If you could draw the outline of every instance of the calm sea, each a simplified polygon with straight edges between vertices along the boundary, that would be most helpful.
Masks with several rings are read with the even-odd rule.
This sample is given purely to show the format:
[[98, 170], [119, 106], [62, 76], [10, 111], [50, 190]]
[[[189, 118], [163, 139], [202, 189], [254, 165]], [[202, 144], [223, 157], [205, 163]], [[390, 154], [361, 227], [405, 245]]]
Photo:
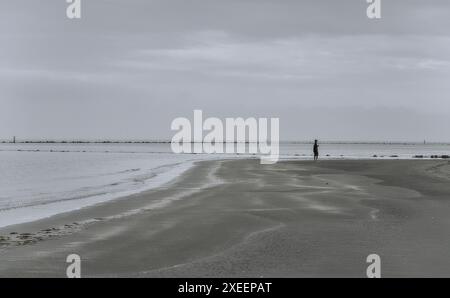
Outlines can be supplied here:
[[[139, 192], [162, 185], [190, 168], [194, 161], [215, 158], [242, 158], [246, 155], [176, 154], [171, 153], [170, 144], [145, 143], [147, 144], [0, 144], [0, 227], [34, 220]], [[425, 156], [450, 154], [450, 145], [439, 144], [320, 144], [320, 158], [345, 158], [350, 159], [375, 158], [412, 158], [415, 154]], [[280, 159], [311, 159], [312, 144], [282, 143], [280, 147]]]

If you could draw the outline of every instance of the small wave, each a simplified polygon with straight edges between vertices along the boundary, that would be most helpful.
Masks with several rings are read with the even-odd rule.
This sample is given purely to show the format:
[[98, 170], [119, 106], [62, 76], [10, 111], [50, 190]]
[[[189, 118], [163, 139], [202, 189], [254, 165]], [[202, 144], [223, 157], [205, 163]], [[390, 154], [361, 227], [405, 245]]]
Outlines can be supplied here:
[[35, 199], [31, 202], [15, 202], [14, 206], [4, 206], [0, 211], [0, 227], [27, 222], [29, 222], [48, 217], [61, 213], [79, 209], [111, 200], [128, 196], [161, 186], [178, 176], [188, 169], [193, 165], [193, 161], [188, 161], [172, 163], [163, 165], [150, 169], [146, 172], [137, 176], [133, 174], [143, 170], [139, 167], [121, 171], [122, 174], [130, 174], [126, 177], [119, 177], [121, 180], [93, 187], [85, 187], [66, 192], [55, 192], [50, 195], [55, 199], [45, 197], [44, 200], [39, 199]]

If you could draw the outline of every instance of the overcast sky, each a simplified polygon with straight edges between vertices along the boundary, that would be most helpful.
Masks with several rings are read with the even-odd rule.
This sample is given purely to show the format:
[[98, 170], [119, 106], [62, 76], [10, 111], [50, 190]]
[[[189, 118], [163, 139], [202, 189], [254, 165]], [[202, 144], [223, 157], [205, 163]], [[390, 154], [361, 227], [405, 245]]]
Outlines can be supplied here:
[[413, 141], [450, 141], [450, 0], [382, 0], [382, 20], [369, 20], [366, 15], [366, 0], [178, 0], [82, 0], [82, 20], [67, 20], [65, 0], [0, 0], [0, 137], [86, 139], [170, 139], [174, 133], [170, 131], [171, 120], [180, 116], [192, 118], [194, 109], [203, 109], [205, 117], [279, 117], [281, 140], [308, 140], [316, 138], [324, 140]]

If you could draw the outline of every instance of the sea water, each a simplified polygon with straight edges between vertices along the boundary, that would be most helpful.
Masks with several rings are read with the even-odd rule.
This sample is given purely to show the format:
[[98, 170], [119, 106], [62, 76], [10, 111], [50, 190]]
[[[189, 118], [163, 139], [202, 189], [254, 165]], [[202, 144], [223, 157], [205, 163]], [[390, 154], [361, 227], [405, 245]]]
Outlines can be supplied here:
[[[190, 168], [195, 161], [218, 158], [248, 158], [250, 155], [176, 154], [171, 152], [169, 143], [142, 143], [72, 144], [51, 143], [47, 144], [24, 144], [0, 144], [0, 227], [31, 221], [129, 195], [164, 185]], [[450, 153], [450, 145], [446, 144], [321, 144], [319, 148], [321, 158], [338, 158], [348, 159], [375, 158], [411, 158], [415, 155], [442, 155]], [[280, 159], [311, 159], [313, 145], [301, 143], [280, 143]]]
[[144, 191], [165, 184], [191, 167], [194, 161], [201, 157], [193, 155], [171, 154], [169, 146], [158, 144], [135, 145], [125, 144], [0, 144], [0, 227], [8, 225], [31, 221], [94, 204]]

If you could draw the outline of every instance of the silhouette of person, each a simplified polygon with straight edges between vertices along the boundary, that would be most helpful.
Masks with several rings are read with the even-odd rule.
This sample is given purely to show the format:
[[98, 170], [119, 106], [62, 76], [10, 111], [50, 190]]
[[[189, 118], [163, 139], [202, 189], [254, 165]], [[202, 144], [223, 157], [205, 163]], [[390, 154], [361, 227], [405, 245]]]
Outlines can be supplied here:
[[314, 156], [314, 161], [318, 160], [319, 153], [318, 149], [319, 145], [318, 146], [318, 141], [317, 138], [314, 142], [313, 150]]

